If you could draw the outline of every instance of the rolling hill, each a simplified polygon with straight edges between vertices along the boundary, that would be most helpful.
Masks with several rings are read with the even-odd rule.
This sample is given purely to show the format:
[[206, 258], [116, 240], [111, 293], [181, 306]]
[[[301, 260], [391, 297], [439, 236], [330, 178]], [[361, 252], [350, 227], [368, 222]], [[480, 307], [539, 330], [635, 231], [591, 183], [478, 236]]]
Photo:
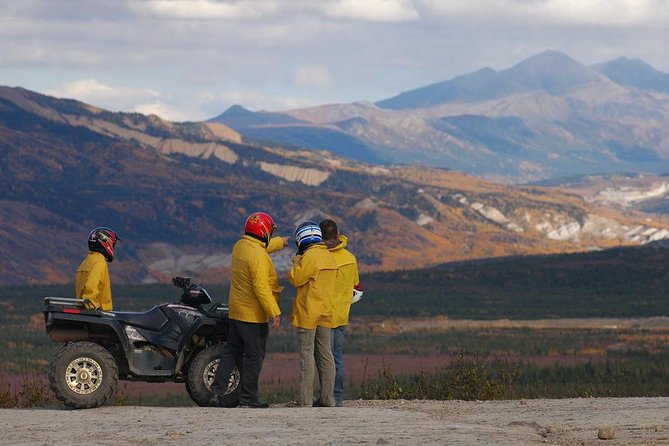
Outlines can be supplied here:
[[[288, 149], [246, 142], [236, 131], [219, 123], [174, 123], [141, 114], [113, 113], [68, 99], [57, 99], [19, 88], [0, 87], [0, 253], [0, 284], [65, 283], [72, 280], [72, 273], [85, 253], [87, 232], [96, 225], [108, 225], [116, 229], [123, 239], [110, 272], [116, 282], [148, 283], [165, 281], [174, 274], [189, 274], [207, 283], [224, 283], [227, 279], [230, 250], [249, 212], [266, 210], [276, 217], [282, 234], [290, 235], [297, 222], [329, 216], [339, 221], [365, 271], [419, 268], [449, 261], [524, 254], [570, 252], [630, 244], [642, 244], [669, 237], [669, 226], [589, 203], [574, 193], [537, 186], [504, 186], [445, 169], [414, 166], [376, 165], [343, 158], [324, 151]], [[284, 250], [274, 258], [279, 269], [287, 269], [293, 249]]]

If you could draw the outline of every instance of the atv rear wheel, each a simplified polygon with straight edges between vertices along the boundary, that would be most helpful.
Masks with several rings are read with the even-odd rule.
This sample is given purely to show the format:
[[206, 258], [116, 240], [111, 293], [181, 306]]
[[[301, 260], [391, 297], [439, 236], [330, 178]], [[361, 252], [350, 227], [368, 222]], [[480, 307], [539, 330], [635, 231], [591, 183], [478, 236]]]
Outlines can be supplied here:
[[118, 370], [117, 365], [113, 357], [104, 347], [92, 342], [72, 342], [65, 345], [57, 354], [51, 363], [49, 369], [49, 380], [50, 386], [56, 397], [68, 407], [78, 409], [99, 407], [111, 398], [116, 388], [118, 377]]
[[186, 390], [193, 401], [200, 406], [210, 406], [233, 407], [237, 406], [239, 402], [240, 392], [240, 373], [237, 367], [235, 367], [229, 379], [228, 387], [224, 395], [220, 395], [217, 402], [215, 396], [211, 388], [214, 380], [224, 346], [224, 344], [219, 344], [209, 347], [198, 353], [192, 362], [188, 372], [188, 378], [186, 384]]

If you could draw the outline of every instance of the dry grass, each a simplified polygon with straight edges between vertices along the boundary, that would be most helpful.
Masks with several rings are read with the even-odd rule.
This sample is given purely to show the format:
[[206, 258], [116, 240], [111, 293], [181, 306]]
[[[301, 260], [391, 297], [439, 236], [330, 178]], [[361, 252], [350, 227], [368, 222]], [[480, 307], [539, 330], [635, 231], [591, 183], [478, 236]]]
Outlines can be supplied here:
[[7, 375], [0, 375], [0, 408], [9, 408], [40, 407], [58, 404], [54, 396], [49, 387], [46, 376], [37, 373], [36, 371], [32, 370], [11, 378]]

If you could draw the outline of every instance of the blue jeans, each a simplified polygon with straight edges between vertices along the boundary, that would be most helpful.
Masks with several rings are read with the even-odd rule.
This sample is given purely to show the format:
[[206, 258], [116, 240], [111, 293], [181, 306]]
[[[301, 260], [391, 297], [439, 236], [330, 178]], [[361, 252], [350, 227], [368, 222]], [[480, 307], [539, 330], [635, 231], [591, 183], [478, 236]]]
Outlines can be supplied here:
[[335, 403], [341, 403], [344, 399], [344, 365], [343, 346], [346, 326], [342, 326], [331, 329], [331, 344], [335, 365], [335, 372], [334, 395]]

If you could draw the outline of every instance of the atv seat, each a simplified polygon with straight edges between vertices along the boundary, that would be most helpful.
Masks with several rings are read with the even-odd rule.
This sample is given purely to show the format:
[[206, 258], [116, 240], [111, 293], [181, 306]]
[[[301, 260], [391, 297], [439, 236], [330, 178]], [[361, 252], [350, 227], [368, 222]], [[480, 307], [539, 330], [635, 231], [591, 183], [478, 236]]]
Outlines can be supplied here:
[[168, 321], [168, 319], [161, 308], [156, 306], [145, 312], [120, 312], [114, 311], [113, 313], [118, 321], [126, 324], [138, 327], [150, 329], [154, 331], [160, 331]]

